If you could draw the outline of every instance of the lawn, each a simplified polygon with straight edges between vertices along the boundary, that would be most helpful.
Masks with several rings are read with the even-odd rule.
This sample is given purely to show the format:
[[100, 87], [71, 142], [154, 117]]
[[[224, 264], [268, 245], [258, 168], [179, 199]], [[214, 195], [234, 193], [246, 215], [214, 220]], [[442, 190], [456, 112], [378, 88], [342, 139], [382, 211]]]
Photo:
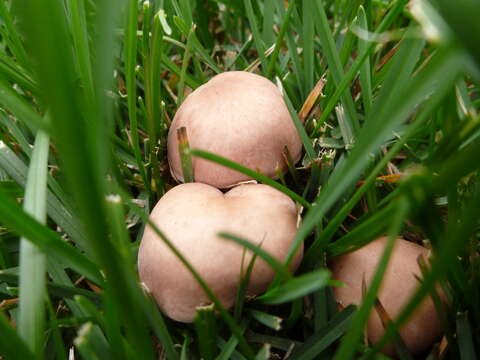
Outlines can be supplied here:
[[[386, 359], [385, 344], [392, 347], [398, 359], [475, 359], [480, 349], [480, 258], [479, 254], [480, 164], [480, 21], [480, 2], [473, 0], [150, 0], [0, 0], [0, 359], [170, 359]], [[178, 183], [171, 174], [167, 148], [168, 132], [177, 111], [193, 92], [216, 75], [228, 71], [245, 71], [268, 78], [282, 97], [302, 149], [298, 163], [284, 150], [284, 162], [273, 178], [205, 148], [195, 148], [192, 132], [180, 134], [181, 169], [185, 182], [195, 181], [195, 166], [201, 159], [224, 170], [230, 168], [279, 191], [299, 211], [298, 225], [282, 260], [268, 254], [260, 239], [247, 239], [243, 233], [221, 233], [215, 241], [236, 247], [252, 259], [244, 277], [237, 280], [235, 305], [230, 310], [188, 259], [192, 256], [177, 249], [178, 238], [201, 229], [187, 227], [167, 237], [153, 220], [148, 229], [189, 275], [214, 306], [202, 306], [192, 323], [176, 322], [159, 309], [147, 286], [142, 286], [137, 269], [137, 254], [152, 208]], [[339, 256], [356, 254], [383, 235], [386, 246], [372, 258], [371, 278], [366, 282], [361, 268], [341, 281], [364, 277], [360, 284], [362, 301], [354, 305], [336, 302], [336, 289], [346, 285], [336, 279], [332, 264]], [[400, 295], [409, 300], [392, 316], [382, 297], [384, 287], [401, 288], [404, 282], [386, 284], [389, 266], [399, 258], [398, 238], [424, 247], [429, 256], [414, 258], [415, 288]], [[428, 333], [399, 334], [425, 299], [431, 302], [442, 332], [419, 352], [411, 350], [407, 337], [428, 338]], [[265, 292], [245, 297], [257, 261], [276, 274]], [[381, 337], [372, 342], [364, 328], [372, 315], [382, 319]], [[294, 274], [287, 270], [297, 250], [304, 246], [303, 258]], [[253, 148], [275, 140], [268, 131]], [[279, 204], [273, 202], [264, 208], [273, 213]], [[214, 103], [224, 101], [220, 92]]]

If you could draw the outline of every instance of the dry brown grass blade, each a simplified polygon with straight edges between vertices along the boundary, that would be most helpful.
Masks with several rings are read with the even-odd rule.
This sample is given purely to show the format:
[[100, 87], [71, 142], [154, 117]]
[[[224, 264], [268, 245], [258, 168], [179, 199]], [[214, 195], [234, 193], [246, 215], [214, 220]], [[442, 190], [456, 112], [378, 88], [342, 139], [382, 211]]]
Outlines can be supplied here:
[[384, 55], [380, 60], [375, 70], [376, 70], [377, 73], [395, 54], [398, 50], [401, 42], [399, 42]]
[[[363, 273], [362, 280], [362, 299], [364, 298], [367, 292], [367, 287], [365, 277], [365, 273]], [[363, 333], [364, 339], [364, 344], [369, 344], [367, 328], [366, 325]]]
[[325, 85], [326, 81], [324, 77], [322, 76], [308, 96], [301, 109], [299, 113], [299, 117], [302, 122], [306, 119], [312, 110], [318, 98], [322, 95], [322, 91]]
[[285, 146], [282, 152], [282, 155], [287, 166], [288, 170], [292, 177], [296, 185], [299, 186], [300, 184], [300, 180], [298, 172], [295, 166], [295, 162], [293, 159], [287, 146]]
[[190, 182], [194, 182], [193, 166], [192, 162], [192, 158], [190, 152], [189, 139], [188, 141], [187, 129], [184, 127], [180, 127], [177, 131], [178, 146], [179, 150], [182, 167], [184, 180], [185, 183]]
[[2, 311], [6, 311], [15, 307], [16, 307], [19, 301], [19, 299], [18, 298], [14, 298], [12, 299], [6, 299], [0, 302], [0, 308]]

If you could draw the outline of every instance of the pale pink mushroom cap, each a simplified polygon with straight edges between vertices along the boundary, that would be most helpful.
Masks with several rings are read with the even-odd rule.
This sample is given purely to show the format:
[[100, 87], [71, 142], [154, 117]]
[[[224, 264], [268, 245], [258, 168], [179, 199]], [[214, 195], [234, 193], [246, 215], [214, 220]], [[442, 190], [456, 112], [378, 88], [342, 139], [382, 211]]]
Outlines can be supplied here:
[[[426, 248], [400, 238], [396, 242], [391, 258], [378, 295], [379, 300], [391, 318], [395, 319], [401, 312], [419, 286], [419, 281], [416, 277], [421, 277], [421, 271], [417, 261], [419, 256], [426, 256], [428, 252]], [[334, 259], [331, 266], [334, 279], [342, 281], [347, 287], [335, 287], [334, 292], [337, 299], [344, 306], [351, 304], [359, 305], [362, 301], [362, 279], [365, 278], [367, 289], [375, 273], [377, 265], [383, 253], [388, 238], [382, 237], [355, 251]], [[441, 336], [443, 332], [440, 320], [432, 299], [429, 297], [424, 300], [411, 317], [400, 330], [400, 334], [407, 347], [413, 354], [417, 354], [433, 345]], [[373, 309], [368, 322], [367, 331], [369, 339], [372, 343], [378, 342], [385, 332], [378, 313]], [[393, 346], [390, 344], [382, 350], [392, 357], [395, 353]]]
[[[229, 308], [233, 305], [240, 280], [240, 273], [244, 248], [233, 242], [216, 236], [220, 232], [227, 232], [252, 241], [280, 261], [284, 261], [297, 230], [297, 211], [295, 203], [284, 194], [266, 185], [245, 184], [237, 186], [225, 194], [213, 187], [202, 183], [188, 183], [174, 187], [163, 196], [152, 211], [150, 219], [159, 227], [204, 279], [225, 307]], [[152, 293], [162, 311], [172, 319], [183, 322], [192, 322], [198, 306], [212, 303], [188, 270], [150, 227], [146, 227], [139, 250], [138, 263], [140, 278]], [[274, 271], [261, 258], [257, 257], [251, 276], [248, 291], [248, 295], [256, 295], [264, 292], [274, 277]], [[295, 256], [290, 268], [293, 272], [299, 265], [303, 252], [303, 246]], [[245, 273], [253, 253], [246, 251], [243, 269]]]
[[[183, 183], [183, 178], [177, 140], [177, 128], [186, 127], [191, 149], [195, 148], [215, 153], [276, 179], [275, 169], [279, 167], [283, 172], [287, 167], [281, 153], [286, 145], [294, 161], [298, 161], [301, 155], [302, 144], [281, 93], [273, 83], [264, 77], [247, 72], [235, 71], [219, 74], [190, 94], [179, 108], [171, 125], [168, 137], [168, 158], [172, 175]], [[247, 176], [206, 160], [193, 158], [195, 181], [206, 183], [219, 188], [226, 188], [251, 178]]]

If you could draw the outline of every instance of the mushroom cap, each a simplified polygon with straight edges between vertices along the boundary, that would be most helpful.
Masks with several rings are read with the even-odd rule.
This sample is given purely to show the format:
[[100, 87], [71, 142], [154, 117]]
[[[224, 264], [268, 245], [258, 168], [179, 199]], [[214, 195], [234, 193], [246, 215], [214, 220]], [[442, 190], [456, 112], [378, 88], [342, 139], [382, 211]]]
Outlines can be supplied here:
[[[389, 264], [377, 296], [390, 318], [395, 319], [401, 312], [419, 286], [417, 277], [421, 277], [421, 272], [417, 260], [419, 256], [425, 256], [429, 253], [426, 248], [400, 238], [396, 240]], [[357, 250], [334, 259], [331, 264], [333, 278], [342, 282], [347, 286], [334, 288], [334, 292], [338, 302], [345, 306], [352, 304], [359, 305], [362, 301], [362, 282], [364, 277], [368, 288], [376, 271], [376, 267], [382, 255], [387, 243], [387, 237], [382, 237]], [[432, 299], [428, 297], [418, 307], [410, 318], [400, 329], [400, 334], [407, 347], [413, 354], [417, 354], [425, 350], [441, 337], [443, 330], [439, 317]], [[385, 331], [378, 314], [374, 308], [370, 315], [367, 327], [368, 338], [373, 343], [379, 342]], [[393, 356], [395, 352], [392, 344], [388, 344], [383, 350], [386, 354]]]
[[[175, 187], [166, 193], [155, 206], [151, 214], [150, 218], [195, 268], [226, 308], [231, 307], [234, 303], [240, 278], [244, 248], [234, 242], [216, 236], [220, 232], [226, 232], [240, 236], [257, 244], [280, 261], [284, 260], [297, 231], [297, 211], [295, 203], [284, 194], [266, 185], [248, 184], [238, 186], [224, 194], [214, 187], [200, 183], [186, 183]], [[193, 322], [197, 307], [211, 304], [210, 300], [187, 269], [148, 225], [141, 241], [138, 258], [138, 266], [141, 281], [148, 287], [162, 311], [172, 319], [183, 322]], [[256, 295], [266, 290], [274, 277], [274, 272], [261, 258], [257, 257], [251, 274], [247, 295]], [[303, 246], [296, 255], [289, 268], [293, 271], [298, 267], [303, 253]], [[246, 251], [243, 266], [244, 274], [252, 257], [251, 251]]]
[[[275, 179], [277, 166], [284, 172], [286, 166], [282, 153], [286, 145], [295, 162], [300, 159], [302, 148], [302, 144], [287, 107], [279, 90], [273, 83], [264, 77], [247, 72], [233, 71], [217, 75], [190, 94], [179, 108], [170, 127], [168, 138], [168, 158], [172, 174], [178, 181], [183, 182], [183, 176], [178, 148], [177, 129], [186, 126], [190, 147], [211, 152], [227, 158]], [[193, 168], [196, 181], [209, 184], [219, 188], [226, 188], [250, 179], [246, 175], [206, 160], [193, 157]]]

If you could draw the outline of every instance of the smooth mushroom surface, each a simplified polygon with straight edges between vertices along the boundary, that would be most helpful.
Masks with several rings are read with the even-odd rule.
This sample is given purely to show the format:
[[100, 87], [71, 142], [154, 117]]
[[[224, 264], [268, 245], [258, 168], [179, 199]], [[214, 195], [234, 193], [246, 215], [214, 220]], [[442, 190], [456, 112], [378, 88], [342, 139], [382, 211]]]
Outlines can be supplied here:
[[[240, 278], [244, 248], [234, 242], [216, 236], [220, 232], [227, 232], [252, 241], [280, 261], [284, 260], [297, 231], [297, 211], [295, 203], [284, 194], [266, 185], [249, 184], [239, 185], [224, 194], [216, 188], [202, 183], [186, 183], [175, 187], [166, 193], [155, 206], [151, 214], [150, 218], [186, 258], [203, 278], [226, 308], [233, 306]], [[138, 258], [138, 267], [141, 281], [148, 287], [162, 311], [172, 319], [183, 322], [193, 322], [197, 307], [211, 304], [210, 300], [187, 269], [148, 225], [141, 241]], [[274, 276], [274, 271], [261, 259], [257, 256], [251, 275], [246, 295], [256, 295], [266, 290]], [[295, 256], [290, 268], [293, 272], [298, 267], [303, 253], [303, 246]], [[243, 263], [244, 274], [252, 257], [251, 251], [246, 251]]]
[[[425, 256], [429, 253], [426, 248], [400, 238], [396, 240], [389, 264], [378, 293], [378, 298], [388, 314], [393, 320], [399, 315], [419, 285], [419, 278], [421, 278], [421, 270], [417, 262], [418, 256]], [[351, 304], [359, 305], [362, 301], [362, 279], [365, 278], [365, 282], [368, 287], [372, 280], [378, 263], [384, 251], [387, 241], [387, 237], [382, 237], [357, 250], [334, 259], [331, 264], [333, 278], [344, 283], [346, 287], [335, 287], [334, 291], [337, 301], [344, 306]], [[400, 334], [407, 347], [413, 354], [417, 354], [432, 346], [441, 336], [443, 331], [440, 319], [432, 300], [429, 296], [421, 304], [400, 330]], [[385, 332], [384, 327], [377, 312], [373, 308], [368, 322], [367, 329], [368, 338], [373, 343], [378, 342]], [[386, 354], [393, 356], [395, 352], [392, 344], [388, 344], [383, 350]]]
[[[282, 153], [286, 145], [293, 160], [297, 162], [301, 156], [302, 144], [287, 107], [279, 90], [273, 83], [264, 77], [247, 72], [233, 71], [219, 74], [190, 94], [178, 109], [170, 128], [168, 136], [168, 159], [172, 174], [178, 181], [183, 182], [183, 177], [178, 147], [177, 128], [186, 127], [190, 147], [207, 151], [220, 155], [273, 178], [277, 178], [276, 167], [283, 171], [287, 168]], [[206, 160], [193, 157], [193, 166], [195, 181], [209, 184], [219, 188], [226, 188], [250, 179], [246, 175]]]

